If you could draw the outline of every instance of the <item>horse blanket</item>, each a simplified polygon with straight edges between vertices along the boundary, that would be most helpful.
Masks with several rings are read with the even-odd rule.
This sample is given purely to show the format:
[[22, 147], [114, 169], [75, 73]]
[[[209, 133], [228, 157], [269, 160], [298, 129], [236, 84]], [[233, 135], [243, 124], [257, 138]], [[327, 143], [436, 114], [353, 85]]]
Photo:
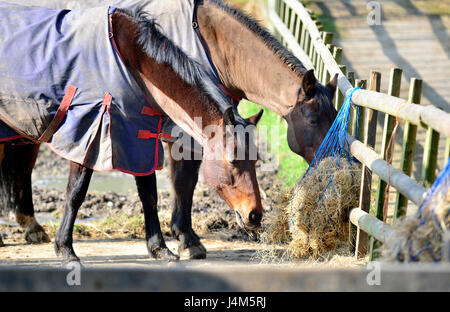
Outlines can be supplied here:
[[[163, 126], [170, 123], [152, 108], [158, 103], [151, 103], [123, 64], [109, 37], [108, 6], [79, 10], [55, 10], [39, 7], [27, 7], [0, 2], [0, 104], [0, 141], [23, 138], [48, 142], [54, 151], [65, 158], [96, 170], [116, 169], [135, 175], [145, 175], [162, 168], [163, 150], [160, 140], [164, 133]], [[164, 33], [187, 54], [213, 72], [214, 68], [193, 28], [189, 31], [181, 30], [187, 25], [177, 19], [187, 20], [190, 26], [194, 12], [194, 1], [175, 0], [171, 1], [116, 1], [117, 5], [132, 9], [139, 7], [156, 19]], [[165, 6], [156, 5], [167, 2]]]

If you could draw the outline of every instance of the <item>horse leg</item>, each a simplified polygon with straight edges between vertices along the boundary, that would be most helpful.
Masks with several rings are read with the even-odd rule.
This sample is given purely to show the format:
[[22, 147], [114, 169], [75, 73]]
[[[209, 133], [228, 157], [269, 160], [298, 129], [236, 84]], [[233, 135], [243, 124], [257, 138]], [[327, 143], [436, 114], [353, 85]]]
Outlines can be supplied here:
[[32, 198], [32, 190], [31, 175], [38, 155], [40, 144], [27, 144], [25, 145], [4, 145], [3, 161], [0, 165], [0, 201], [4, 210], [14, 211], [16, 219], [20, 226], [25, 229], [25, 238], [28, 243], [43, 243], [50, 242], [50, 239], [42, 227], [37, 222], [34, 215], [34, 208]]
[[145, 221], [145, 227], [147, 247], [150, 256], [155, 259], [172, 260], [177, 260], [180, 258], [171, 252], [166, 245], [161, 231], [160, 224], [157, 212], [157, 191], [156, 176], [154, 172], [153, 174], [146, 176], [136, 176], [135, 179], [139, 196], [142, 203]]
[[[175, 196], [172, 215], [171, 226], [172, 235], [180, 241], [179, 248], [179, 254], [185, 253], [189, 259], [202, 259], [206, 258], [206, 249], [200, 241], [199, 237], [192, 228], [191, 214], [193, 193], [198, 180], [199, 169], [201, 164], [201, 160], [174, 160], [169, 152], [172, 185]], [[172, 145], [170, 142], [168, 150], [172, 150]]]
[[69, 179], [66, 192], [66, 200], [64, 213], [61, 224], [55, 238], [55, 251], [57, 255], [62, 255], [63, 259], [63, 262], [80, 261], [76, 255], [73, 248], [73, 229], [77, 213], [85, 198], [93, 171], [93, 170], [76, 163], [70, 161], [70, 168]]

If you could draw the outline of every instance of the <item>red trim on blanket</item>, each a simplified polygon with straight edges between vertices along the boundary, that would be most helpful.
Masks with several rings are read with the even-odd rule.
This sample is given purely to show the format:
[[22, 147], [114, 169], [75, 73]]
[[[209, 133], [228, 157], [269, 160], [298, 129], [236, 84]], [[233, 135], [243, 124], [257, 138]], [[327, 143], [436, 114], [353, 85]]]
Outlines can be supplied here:
[[[159, 144], [158, 140], [156, 140], [155, 149], [154, 166], [150, 172], [144, 173], [136, 173], [116, 167], [113, 168], [115, 169], [125, 173], [134, 175], [135, 176], [146, 176], [152, 174], [157, 170], [159, 170], [163, 169], [163, 165], [162, 167], [158, 167], [159, 157]], [[151, 133], [151, 132], [147, 130], [139, 130], [139, 134], [142, 131], [148, 131], [151, 135], [150, 139], [154, 136], [158, 137], [158, 135], [163, 133], [160, 133], [161, 129], [162, 119], [160, 115], [159, 118], [158, 129], [158, 134], [157, 134]]]
[[17, 139], [25, 138], [21, 135], [17, 135], [15, 136], [3, 138], [0, 138], [0, 142], [11, 141]]
[[[157, 168], [159, 160], [159, 140], [157, 139], [156, 138], [155, 147], [154, 165], [153, 170], [155, 171]], [[160, 134], [161, 128], [162, 119], [160, 115], [159, 117], [158, 128], [158, 135]]]
[[164, 138], [168, 139], [172, 139], [174, 138], [170, 135], [163, 133], [152, 133], [151, 131], [147, 130], [139, 130], [138, 133], [137, 138], [142, 139], [148, 139], [152, 138], [160, 140], [160, 139]]
[[151, 116], [156, 116], [154, 115], [161, 116], [161, 114], [160, 114], [155, 110], [154, 109], [154, 108], [150, 106], [151, 107], [147, 106], [144, 106], [141, 112], [141, 114]]
[[60, 105], [59, 106], [57, 111], [55, 115], [49, 125], [41, 136], [38, 140], [38, 142], [48, 142], [58, 128], [60, 124], [64, 118], [72, 102], [76, 92], [77, 88], [73, 85], [69, 85], [67, 90]]
[[77, 89], [78, 88], [72, 85], [69, 85], [61, 102], [55, 115], [47, 127], [38, 139], [27, 135], [23, 133], [18, 129], [16, 129], [4, 120], [2, 120], [5, 124], [15, 131], [19, 133], [19, 135], [14, 136], [6, 138], [1, 138], [0, 142], [10, 141], [13, 140], [23, 138], [27, 139], [31, 141], [30, 143], [39, 143], [48, 142], [58, 128], [60, 124], [63, 120], [72, 102]]
[[112, 100], [112, 98], [111, 94], [107, 93], [104, 96], [102, 104], [104, 106], [106, 106], [106, 109], [109, 110]]

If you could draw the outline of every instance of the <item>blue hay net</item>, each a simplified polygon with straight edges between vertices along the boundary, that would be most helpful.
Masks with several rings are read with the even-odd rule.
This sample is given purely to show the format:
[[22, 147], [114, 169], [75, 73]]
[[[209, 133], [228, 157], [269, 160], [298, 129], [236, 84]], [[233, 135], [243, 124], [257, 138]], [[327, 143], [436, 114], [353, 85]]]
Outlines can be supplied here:
[[[449, 158], [446, 165], [437, 178], [428, 192], [426, 197], [419, 207], [415, 215], [420, 221], [419, 225], [417, 226], [416, 230], [425, 225], [428, 219], [432, 218], [436, 231], [435, 235], [439, 235], [442, 241], [442, 235], [445, 230], [441, 225], [435, 212], [436, 207], [440, 204], [449, 205], [445, 204], [447, 192], [449, 191], [450, 185], [450, 158]], [[429, 253], [434, 262], [440, 262], [442, 255], [440, 254], [435, 254], [433, 250], [430, 242], [428, 242], [421, 248], [417, 251], [413, 251], [411, 235], [408, 239], [408, 245], [410, 257], [409, 261], [415, 262], [419, 261], [419, 257], [422, 253], [427, 252]], [[449, 215], [450, 211], [447, 205], [444, 215], [440, 216], [444, 219]], [[397, 255], [397, 259], [401, 262], [401, 256], [399, 252]]]
[[[340, 161], [343, 154], [351, 165], [355, 160], [349, 153], [350, 147], [347, 136], [349, 123], [351, 118], [350, 114], [352, 105], [356, 106], [357, 112], [357, 122], [359, 121], [359, 107], [352, 102], [352, 96], [355, 91], [362, 88], [358, 87], [352, 89], [347, 96], [332, 125], [320, 146], [315, 156], [304, 175], [299, 181], [297, 190], [291, 199], [291, 203], [301, 188], [305, 179], [317, 166], [323, 159], [330, 157], [337, 159], [337, 167], [340, 167]], [[318, 200], [319, 203], [329, 186], [335, 189], [332, 181], [333, 177], [329, 169], [330, 174], [329, 181]], [[293, 219], [296, 213], [302, 205], [302, 201], [301, 201], [290, 217], [289, 224], [290, 229], [292, 229]], [[360, 127], [357, 123], [357, 130]], [[357, 132], [356, 137], [358, 138], [359, 134]]]

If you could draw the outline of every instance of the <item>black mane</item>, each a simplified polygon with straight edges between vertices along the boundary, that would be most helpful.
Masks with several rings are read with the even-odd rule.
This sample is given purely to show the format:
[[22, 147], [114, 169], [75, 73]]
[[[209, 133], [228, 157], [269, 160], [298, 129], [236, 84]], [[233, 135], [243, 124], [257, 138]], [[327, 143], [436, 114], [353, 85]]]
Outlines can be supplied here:
[[[256, 21], [253, 18], [236, 8], [230, 7], [221, 0], [207, 0], [209, 1], [233, 17], [242, 24], [261, 38], [266, 46], [273, 51], [276, 56], [295, 73], [301, 77], [303, 77], [307, 70], [299, 59], [296, 57], [272, 35]], [[332, 97], [326, 87], [321, 84], [317, 80], [316, 87], [316, 91], [315, 96], [318, 100], [318, 102], [322, 111], [329, 112], [333, 110], [332, 100], [330, 103], [329, 97]]]
[[226, 108], [231, 106], [230, 100], [223, 92], [218, 85], [215, 78], [205, 70], [203, 66], [197, 62], [191, 59], [177, 46], [169, 39], [158, 30], [159, 26], [151, 16], [145, 12], [139, 9], [134, 11], [123, 9], [116, 10], [127, 15], [137, 24], [139, 33], [138, 36], [138, 43], [146, 54], [160, 64], [164, 64], [169, 66], [178, 74], [181, 79], [190, 85], [200, 88], [202, 97], [203, 95], [207, 101], [215, 104], [218, 110], [223, 113]]

